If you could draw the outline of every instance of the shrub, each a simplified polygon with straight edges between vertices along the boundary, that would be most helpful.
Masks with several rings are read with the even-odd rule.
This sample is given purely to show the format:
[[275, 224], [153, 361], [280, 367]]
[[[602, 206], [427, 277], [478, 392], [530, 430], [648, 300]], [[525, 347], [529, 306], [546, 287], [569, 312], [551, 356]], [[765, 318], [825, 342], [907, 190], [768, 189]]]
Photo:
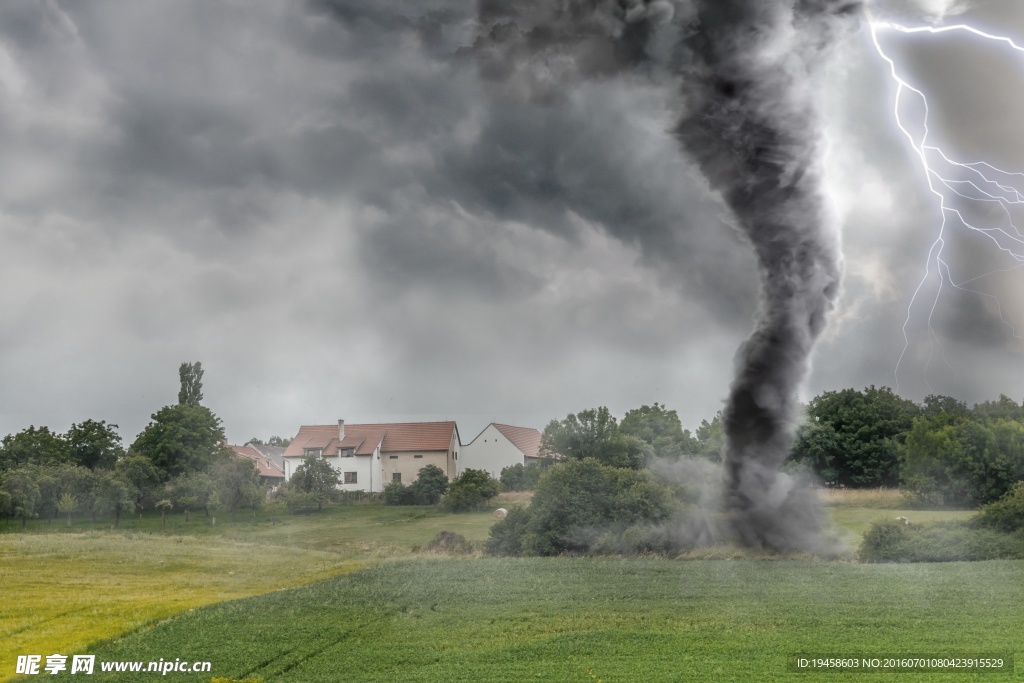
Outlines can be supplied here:
[[1011, 532], [1024, 530], [1024, 482], [1018, 482], [1004, 495], [996, 501], [982, 507], [979, 514], [976, 518], [976, 523], [980, 526], [1007, 532]]
[[384, 487], [382, 494], [384, 505], [410, 505], [414, 504], [414, 493], [409, 485], [408, 487], [400, 482], [394, 481]]
[[901, 521], [893, 520], [886, 520], [873, 524], [865, 535], [860, 550], [860, 559], [865, 562], [885, 562], [900, 561], [906, 554], [905, 548], [910, 532], [908, 526]]
[[531, 491], [535, 490], [544, 471], [558, 462], [552, 458], [543, 458], [526, 465], [518, 464], [502, 469], [499, 479], [505, 491]]
[[415, 505], [436, 505], [449, 489], [448, 475], [436, 465], [428, 465], [419, 470], [417, 479], [408, 487]]
[[407, 486], [399, 482], [392, 482], [383, 489], [383, 500], [386, 505], [436, 505], [449, 488], [448, 476], [441, 469], [434, 465], [428, 465], [419, 470], [417, 478], [413, 483]]
[[523, 540], [532, 516], [528, 508], [513, 507], [509, 509], [505, 519], [492, 526], [489, 537], [485, 544], [485, 551], [490, 554], [497, 555], [503, 555], [518, 556], [523, 554]]
[[428, 543], [425, 549], [429, 551], [450, 553], [457, 554], [464, 554], [473, 552], [473, 546], [465, 537], [457, 533], [448, 531], [441, 531]]
[[498, 554], [552, 555], [569, 552], [633, 552], [646, 549], [652, 542], [643, 526], [666, 520], [675, 509], [669, 491], [654, 480], [648, 471], [606, 466], [591, 458], [566, 462], [552, 467], [542, 477], [529, 507], [525, 513], [509, 513], [505, 520], [493, 526], [487, 549]]
[[448, 493], [443, 500], [442, 505], [445, 509], [455, 512], [467, 511], [475, 509], [499, 493], [499, 483], [484, 470], [467, 469], [451, 483]]
[[866, 535], [860, 551], [861, 560], [867, 562], [937, 562], [1024, 558], [1024, 533], [1009, 534], [990, 529], [978, 528], [970, 522], [950, 521], [908, 526], [897, 520], [887, 520], [873, 525]]

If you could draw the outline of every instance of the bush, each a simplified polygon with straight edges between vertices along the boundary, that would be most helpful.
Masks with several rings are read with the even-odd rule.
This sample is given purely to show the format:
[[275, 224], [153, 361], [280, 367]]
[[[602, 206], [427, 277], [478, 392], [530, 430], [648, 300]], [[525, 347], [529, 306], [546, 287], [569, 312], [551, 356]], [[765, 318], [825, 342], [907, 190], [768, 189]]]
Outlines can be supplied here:
[[527, 527], [532, 517], [531, 513], [528, 508], [514, 507], [509, 509], [505, 519], [492, 526], [489, 537], [485, 544], [485, 551], [490, 554], [516, 556], [524, 554], [523, 541], [524, 537], [527, 532]]
[[441, 531], [428, 543], [425, 549], [429, 551], [450, 553], [455, 554], [466, 554], [473, 552], [473, 545], [463, 536], [457, 533], [448, 531]]
[[436, 505], [450, 488], [447, 474], [436, 465], [428, 465], [419, 470], [417, 478], [409, 487], [414, 504], [421, 505]]
[[448, 493], [442, 501], [442, 507], [449, 511], [458, 512], [474, 510], [498, 494], [500, 483], [483, 470], [467, 469], [451, 483]]
[[413, 483], [407, 486], [399, 482], [392, 482], [383, 489], [383, 500], [385, 505], [436, 505], [449, 488], [448, 476], [439, 467], [432, 465], [428, 465], [419, 470], [417, 478]]
[[606, 466], [591, 458], [562, 463], [550, 468], [542, 477], [529, 507], [525, 512], [510, 512], [506, 519], [493, 526], [487, 548], [497, 554], [553, 555], [569, 552], [633, 552], [647, 549], [654, 541], [644, 527], [667, 519], [674, 509], [669, 491], [655, 481], [648, 471]]
[[543, 458], [526, 465], [518, 464], [502, 469], [499, 479], [505, 491], [531, 491], [535, 490], [544, 471], [559, 461], [549, 458]]
[[906, 525], [898, 520], [876, 522], [868, 531], [860, 550], [860, 559], [865, 562], [937, 562], [1024, 558], [1024, 533], [1009, 534], [991, 529], [978, 528], [970, 522], [960, 521], [950, 521], [916, 525]]
[[385, 505], [414, 505], [414, 493], [409, 485], [408, 487], [400, 482], [394, 481], [384, 487], [382, 494], [383, 501]]
[[874, 523], [865, 534], [860, 550], [860, 559], [865, 562], [885, 562], [900, 561], [906, 554], [906, 547], [910, 533], [908, 526], [901, 521], [895, 520], [887, 520]]
[[980, 526], [1007, 532], [1011, 532], [1024, 530], [1024, 482], [1018, 482], [1004, 495], [998, 500], [982, 507], [976, 519], [976, 523]]

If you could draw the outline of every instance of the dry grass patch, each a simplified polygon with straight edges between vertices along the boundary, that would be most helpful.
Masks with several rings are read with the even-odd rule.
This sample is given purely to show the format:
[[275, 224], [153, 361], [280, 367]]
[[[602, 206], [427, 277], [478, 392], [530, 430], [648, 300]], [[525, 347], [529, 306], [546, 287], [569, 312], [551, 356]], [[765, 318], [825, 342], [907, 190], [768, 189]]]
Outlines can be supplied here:
[[525, 507], [529, 505], [533, 495], [533, 491], [510, 491], [500, 493], [490, 501], [494, 508], [500, 507], [517, 506]]
[[77, 653], [90, 644], [199, 606], [265, 593], [336, 576], [367, 566], [367, 562], [345, 561], [330, 553], [269, 545], [190, 537], [89, 532], [82, 534], [0, 535], [0, 572], [5, 598], [0, 607], [0, 681], [13, 676], [17, 654]]
[[824, 505], [832, 507], [854, 507], [884, 509], [903, 509], [911, 506], [912, 499], [899, 489], [882, 487], [869, 489], [827, 488], [819, 488], [819, 497]]

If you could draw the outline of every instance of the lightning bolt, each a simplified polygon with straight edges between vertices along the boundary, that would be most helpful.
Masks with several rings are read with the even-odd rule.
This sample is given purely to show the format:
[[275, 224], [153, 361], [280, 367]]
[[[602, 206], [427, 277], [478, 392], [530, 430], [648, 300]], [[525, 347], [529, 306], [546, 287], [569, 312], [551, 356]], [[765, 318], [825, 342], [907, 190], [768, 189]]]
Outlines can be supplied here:
[[[1008, 326], [1015, 337], [1022, 338], [1015, 327], [1004, 315], [1002, 305], [994, 295], [976, 289], [971, 285], [997, 273], [1012, 271], [1024, 267], [1024, 236], [1014, 223], [1011, 207], [1024, 204], [1024, 173], [1005, 171], [983, 161], [964, 162], [954, 159], [935, 143], [929, 125], [929, 105], [926, 95], [902, 76], [895, 61], [884, 49], [879, 39], [880, 32], [892, 31], [907, 34], [965, 32], [979, 39], [995, 42], [1024, 56], [1024, 49], [1008, 37], [993, 35], [964, 24], [936, 27], [907, 27], [891, 23], [871, 20], [869, 24], [873, 44], [879, 56], [888, 64], [891, 77], [896, 84], [894, 111], [896, 124], [913, 149], [926, 178], [929, 192], [934, 196], [941, 218], [936, 237], [928, 252], [923, 275], [911, 298], [902, 330], [905, 342], [894, 372], [898, 391], [900, 367], [910, 346], [908, 328], [919, 296], [928, 281], [937, 277], [938, 285], [927, 316], [930, 350], [924, 371], [924, 378], [930, 392], [928, 373], [937, 346], [946, 365], [953, 371], [932, 322], [945, 286], [976, 294], [994, 302], [1002, 323]], [[1013, 265], [959, 281], [955, 280], [946, 257], [947, 233], [955, 229], [967, 229], [986, 237]], [[969, 206], [999, 206], [1005, 218], [994, 225], [990, 223], [975, 224], [964, 213]], [[916, 125], [908, 125], [901, 114], [902, 104], [916, 97], [923, 107], [923, 114]]]

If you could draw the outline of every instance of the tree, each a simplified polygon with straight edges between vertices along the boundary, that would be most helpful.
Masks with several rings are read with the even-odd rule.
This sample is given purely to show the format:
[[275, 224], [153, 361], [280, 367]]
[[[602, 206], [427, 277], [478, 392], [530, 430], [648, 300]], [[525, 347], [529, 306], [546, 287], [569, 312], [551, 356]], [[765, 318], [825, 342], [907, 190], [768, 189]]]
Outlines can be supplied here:
[[872, 386], [862, 391], [851, 389], [825, 392], [812, 400], [807, 409], [807, 422], [799, 431], [793, 451], [795, 460], [810, 464], [820, 476], [837, 485], [853, 487], [894, 486], [898, 484], [900, 464], [899, 457], [903, 442], [920, 410], [916, 404], [897, 395], [889, 388]]
[[183, 510], [185, 518], [185, 524], [189, 522], [190, 513], [192, 509], [203, 508], [209, 515], [208, 506], [213, 490], [213, 483], [209, 474], [204, 472], [189, 472], [178, 476], [169, 483], [169, 488], [173, 503]]
[[603, 463], [613, 466], [639, 468], [643, 466], [646, 456], [654, 453], [650, 446], [637, 437], [620, 433], [616, 420], [605, 406], [594, 409], [585, 410], [575, 415], [571, 414], [561, 421], [551, 420], [542, 434], [542, 451], [560, 454], [571, 459], [594, 458]]
[[219, 501], [230, 511], [233, 521], [238, 507], [252, 505], [260, 499], [262, 490], [260, 484], [259, 473], [254, 461], [247, 458], [232, 458], [220, 462], [215, 465], [211, 473], [214, 487], [218, 493]]
[[21, 518], [23, 531], [27, 525], [27, 519], [36, 517], [40, 494], [34, 471], [27, 466], [7, 472], [3, 479], [0, 489], [5, 494], [4, 499], [6, 503], [8, 513], [12, 516]]
[[135, 508], [135, 499], [131, 484], [118, 472], [107, 471], [102, 473], [97, 477], [95, 489], [95, 497], [93, 502], [94, 510], [100, 513], [113, 511], [115, 515], [115, 528], [119, 526], [120, 516], [124, 513], [131, 513]]
[[41, 515], [45, 515], [51, 524], [59, 513], [59, 503], [62, 496], [62, 488], [57, 465], [48, 464], [44, 465], [29, 466], [39, 490], [39, 497], [36, 511]]
[[545, 458], [526, 465], [519, 463], [502, 469], [499, 478], [504, 489], [508, 491], [531, 491], [535, 489], [543, 472], [550, 466], [554, 465], [557, 461]]
[[669, 491], [656, 482], [649, 471], [607, 466], [592, 458], [563, 462], [548, 469], [542, 477], [526, 513], [509, 514], [506, 519], [493, 526], [488, 548], [491, 552], [534, 555], [555, 555], [566, 552], [582, 552], [590, 550], [596, 540], [609, 533], [621, 534], [631, 527], [659, 522], [668, 518], [674, 508]]
[[1014, 420], [1002, 418], [977, 418], [950, 422], [941, 416], [930, 418], [918, 418], [907, 436], [901, 459], [901, 476], [905, 486], [923, 500], [935, 503], [976, 505], [988, 503], [998, 499], [1024, 476], [1024, 425]]
[[330, 500], [340, 482], [339, 473], [326, 460], [308, 455], [296, 469], [289, 482], [290, 488], [313, 497], [317, 504], [318, 510], [322, 510], [323, 503]]
[[162, 528], [166, 529], [166, 515], [173, 507], [173, 500], [165, 498], [155, 502], [155, 507], [161, 512], [162, 522]]
[[203, 398], [202, 389], [202, 382], [203, 372], [200, 361], [195, 363], [182, 363], [179, 368], [180, 388], [178, 396], [178, 401], [179, 405], [184, 405], [199, 406]]
[[131, 447], [131, 451], [149, 458], [160, 471], [162, 478], [166, 480], [188, 472], [208, 470], [217, 460], [228, 457], [229, 450], [224, 447], [225, 437], [220, 419], [204, 406], [185, 404], [166, 406], [152, 416], [152, 421], [139, 435]]
[[1022, 419], [1022, 407], [1011, 398], [1002, 393], [996, 401], [988, 401], [977, 404], [973, 407], [972, 412], [976, 417], [985, 418], [1001, 418], [1005, 419], [1018, 420]]
[[266, 445], [270, 446], [279, 447], [286, 447], [290, 445], [292, 438], [288, 438], [277, 436], [271, 436], [268, 441]]
[[724, 431], [722, 425], [722, 414], [719, 410], [711, 421], [703, 420], [696, 430], [696, 437], [698, 444], [698, 454], [716, 461], [721, 459], [725, 441]]
[[700, 452], [700, 444], [688, 431], [683, 429], [677, 412], [655, 402], [652, 406], [644, 405], [640, 408], [628, 411], [619, 425], [619, 433], [637, 437], [652, 446], [656, 457], [676, 459], [686, 455], [693, 455]]
[[443, 502], [443, 508], [455, 512], [471, 511], [499, 493], [499, 482], [492, 477], [485, 470], [467, 469], [451, 483]]
[[449, 490], [449, 482], [446, 473], [435, 465], [427, 465], [419, 470], [417, 478], [410, 486], [414, 503], [418, 505], [436, 505]]
[[59, 511], [69, 515], [69, 524], [73, 517], [73, 513], [79, 511], [92, 511], [95, 485], [95, 481], [97, 477], [97, 472], [78, 465], [66, 464], [58, 468], [56, 474], [60, 487], [61, 501], [66, 495], [74, 498], [76, 504], [74, 509], [69, 512], [63, 510]]
[[58, 504], [58, 509], [61, 514], [67, 514], [67, 525], [70, 529], [72, 525], [72, 517], [74, 512], [77, 511], [79, 504], [78, 498], [71, 493], [65, 492], [62, 495]]
[[147, 495], [156, 491], [160, 484], [160, 472], [148, 457], [132, 453], [127, 457], [117, 463], [116, 470], [130, 486], [136, 508], [141, 508]]
[[963, 418], [968, 416], [969, 412], [966, 403], [949, 396], [930, 394], [925, 397], [923, 404], [923, 415], [932, 419], [942, 416], [949, 416], [953, 418]]
[[7, 435], [2, 440], [2, 450], [0, 450], [0, 469], [13, 469], [32, 464], [57, 464], [69, 461], [69, 452], [68, 445], [62, 436], [51, 431], [45, 426], [38, 428], [31, 426], [15, 435]]
[[79, 424], [72, 424], [65, 437], [70, 454], [70, 461], [90, 469], [112, 469], [124, 455], [121, 436], [116, 432], [118, 425], [89, 419]]

